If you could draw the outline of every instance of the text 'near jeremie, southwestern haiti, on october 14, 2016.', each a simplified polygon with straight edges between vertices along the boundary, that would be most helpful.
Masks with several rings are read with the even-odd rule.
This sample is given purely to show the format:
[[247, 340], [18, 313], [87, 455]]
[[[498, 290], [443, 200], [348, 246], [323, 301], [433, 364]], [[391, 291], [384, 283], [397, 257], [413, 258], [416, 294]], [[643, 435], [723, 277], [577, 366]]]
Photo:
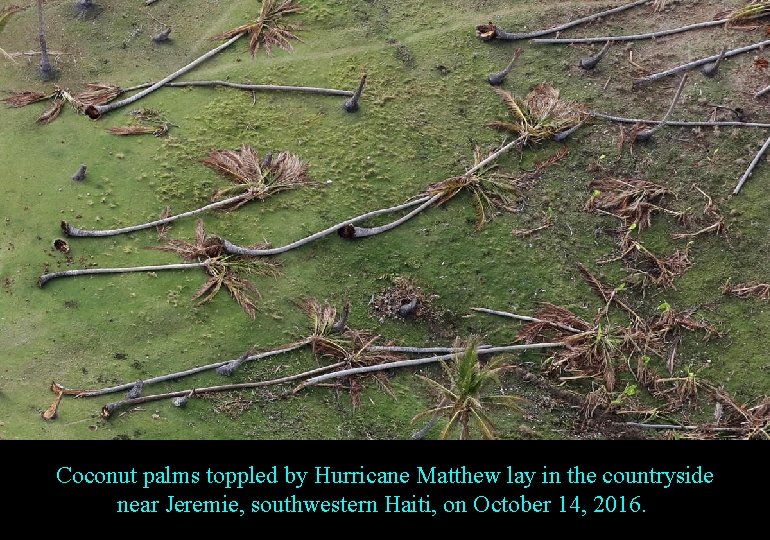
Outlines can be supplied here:
[[[643, 485], [665, 490], [681, 484], [710, 484], [714, 482], [714, 473], [698, 465], [680, 467], [676, 470], [591, 470], [577, 465], [559, 470], [544, 467], [540, 470], [522, 470], [511, 465], [489, 470], [475, 470], [466, 466], [453, 467], [417, 466], [404, 470], [377, 470], [360, 466], [352, 470], [321, 465], [303, 469], [275, 465], [262, 469], [252, 466], [237, 470], [173, 470], [169, 465], [158, 470], [90, 471], [61, 465], [56, 472], [57, 483], [74, 487], [81, 484], [111, 484], [134, 485], [148, 490], [148, 497], [140, 500], [118, 500], [115, 509], [118, 513], [155, 512], [176, 513], [231, 513], [336, 512], [416, 512], [436, 515], [437, 511], [451, 512], [446, 505], [432, 500], [427, 492], [408, 495], [387, 495], [367, 500], [341, 496], [313, 498], [302, 497], [312, 488], [356, 486], [386, 486], [455, 485], [471, 487], [509, 486], [518, 490], [526, 490], [535, 486], [584, 485], [613, 486], [614, 490]], [[570, 499], [554, 491], [554, 497], [534, 500], [517, 491], [513, 496], [501, 501], [481, 493], [473, 494], [461, 512], [569, 512], [568, 506], [585, 516], [585, 510], [579, 506], [577, 497]], [[184, 486], [199, 484], [225, 490], [219, 496], [203, 501], [183, 492], [152, 499], [152, 489], [170, 485]], [[625, 497], [620, 493], [600, 498], [605, 509], [592, 511], [611, 512], [619, 503], [622, 512], [644, 511], [638, 497]], [[260, 486], [299, 490], [286, 497], [256, 499], [255, 495], [264, 496], [258, 490]], [[247, 501], [236, 499], [244, 494], [252, 497]]]

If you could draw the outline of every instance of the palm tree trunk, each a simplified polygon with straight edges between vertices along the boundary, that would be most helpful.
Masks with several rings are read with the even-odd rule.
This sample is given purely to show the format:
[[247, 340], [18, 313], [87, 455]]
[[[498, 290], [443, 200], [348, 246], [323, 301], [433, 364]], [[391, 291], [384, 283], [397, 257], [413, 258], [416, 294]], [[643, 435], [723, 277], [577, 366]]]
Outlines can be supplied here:
[[768, 138], [758, 152], [743, 175], [734, 189], [733, 194], [736, 195], [740, 192], [743, 186], [750, 176], [761, 158], [767, 151], [770, 146], [770, 138]]
[[641, 34], [614, 36], [579, 38], [551, 38], [533, 39], [531, 43], [538, 44], [551, 44], [555, 45], [572, 44], [584, 44], [604, 42], [610, 41], [615, 42], [625, 42], [652, 39], [689, 31], [692, 30], [717, 26], [728, 23], [729, 19], [719, 19], [721, 20], [706, 21], [672, 29]]
[[650, 0], [637, 0], [637, 1], [581, 18], [547, 29], [525, 33], [511, 33], [499, 29], [495, 37], [502, 40], [517, 40], [530, 39], [554, 33], [613, 14], [618, 13], [649, 2]]
[[[744, 127], [770, 129], [770, 123], [758, 123], [731, 121], [719, 121], [715, 122], [699, 121], [668, 121], [666, 124], [670, 126], [685, 127]], [[660, 120], [620, 117], [592, 111], [588, 111], [590, 116], [618, 123], [633, 124], [648, 124], [646, 125], [661, 124]]]
[[[296, 92], [334, 96], [351, 97], [354, 95], [354, 91], [314, 87], [258, 84], [233, 83], [228, 81], [216, 80], [197, 80], [195, 81], [189, 81], [171, 82], [164, 85], [167, 87], [224, 87], [250, 91]], [[123, 92], [145, 89], [153, 85], [155, 83], [145, 83], [123, 89]]]
[[340, 229], [340, 236], [346, 239], [357, 239], [377, 235], [393, 229], [402, 224], [437, 202], [442, 196], [440, 193], [431, 197], [418, 207], [402, 217], [385, 225], [370, 228], [350, 226], [345, 226]]
[[[412, 354], [435, 354], [442, 353], [442, 354], [463, 352], [465, 348], [447, 347], [419, 347], [397, 346], [370, 346], [365, 349], [371, 352], [390, 352]], [[479, 345], [478, 349], [480, 353], [485, 349], [492, 348], [492, 345]]]
[[119, 268], [98, 268], [78, 269], [49, 273], [41, 275], [38, 281], [38, 286], [42, 288], [46, 283], [54, 279], [64, 277], [74, 277], [83, 275], [100, 274], [130, 273], [139, 272], [149, 272], [173, 270], [180, 270], [205, 267], [206, 262], [199, 262], [195, 263], [184, 263], [149, 266], [143, 266]]
[[[637, 79], [633, 80], [633, 86], [636, 86], [652, 82], [663, 78], [672, 75], [688, 70], [716, 61], [723, 53], [720, 53], [675, 67], [668, 70]], [[724, 52], [723, 57], [730, 57], [765, 47], [770, 45], [770, 40], [766, 40], [754, 44]]]
[[345, 362], [338, 362], [338, 363], [289, 376], [271, 380], [248, 383], [244, 383], [189, 389], [162, 394], [150, 395], [131, 399], [127, 399], [105, 405], [102, 409], [102, 418], [110, 418], [115, 411], [128, 407], [145, 403], [163, 400], [178, 397], [191, 397], [208, 394], [263, 387], [291, 382], [321, 373], [336, 369], [345, 365]]
[[471, 308], [472, 311], [510, 318], [511, 318], [527, 322], [544, 323], [574, 333], [579, 334], [583, 332], [583, 331], [562, 323], [548, 321], [529, 316], [525, 316], [503, 311], [494, 310], [486, 308]]
[[207, 211], [227, 206], [237, 202], [248, 196], [248, 193], [244, 193], [186, 212], [145, 223], [132, 226], [115, 229], [101, 230], [90, 230], [80, 229], [71, 225], [65, 221], [61, 221], [61, 228], [66, 235], [72, 237], [105, 237], [129, 233], [162, 225], [187, 217], [193, 216]]
[[37, 5], [39, 29], [39, 39], [41, 51], [40, 72], [42, 77], [47, 80], [52, 78], [53, 73], [48, 54], [45, 30], [42, 4], [42, 0], [37, 0]]
[[[315, 385], [328, 380], [351, 376], [361, 374], [381, 371], [404, 367], [411, 367], [449, 360], [455, 358], [456, 354], [464, 352], [464, 349], [453, 353], [423, 358], [382, 363], [377, 365], [346, 369], [314, 377], [304, 382], [294, 390], [295, 393], [309, 386]], [[495, 347], [491, 347], [481, 350], [485, 354], [495, 354], [528, 350], [559, 347], [563, 347], [565, 343], [557, 342], [551, 342], [547, 343], [540, 343]]]
[[179, 70], [171, 74], [147, 88], [129, 97], [119, 101], [103, 105], [89, 105], [85, 110], [86, 115], [93, 119], [98, 119], [105, 113], [133, 103], [153, 92], [159, 88], [190, 71], [207, 60], [233, 44], [246, 33], [241, 33], [234, 36], [224, 43], [206, 53], [188, 64]]
[[636, 134], [636, 139], [642, 141], [649, 140], [653, 134], [662, 129], [667, 123], [675, 107], [678, 102], [687, 79], [688, 75], [684, 74], [682, 78], [672, 101], [668, 109], [660, 123], [651, 128], [640, 131]]
[[[280, 348], [262, 352], [257, 354], [247, 355], [244, 359], [228, 360], [206, 365], [196, 367], [186, 370], [146, 379], [143, 381], [145, 386], [168, 381], [173, 381], [230, 364], [235, 361], [241, 360], [240, 365], [244, 363], [267, 358], [296, 350], [310, 343], [310, 339], [306, 339]], [[83, 391], [76, 394], [77, 398], [88, 397], [92, 397], [125, 391], [130, 389], [135, 383], [127, 383], [125, 384], [95, 390]]]
[[397, 206], [381, 209], [366, 213], [337, 224], [311, 235], [287, 245], [278, 248], [262, 249], [254, 249], [246, 248], [233, 244], [227, 240], [224, 240], [224, 248], [228, 253], [246, 256], [268, 256], [281, 254], [297, 248], [334, 233], [346, 226], [382, 215], [395, 212], [424, 203], [432, 197], [425, 196]]

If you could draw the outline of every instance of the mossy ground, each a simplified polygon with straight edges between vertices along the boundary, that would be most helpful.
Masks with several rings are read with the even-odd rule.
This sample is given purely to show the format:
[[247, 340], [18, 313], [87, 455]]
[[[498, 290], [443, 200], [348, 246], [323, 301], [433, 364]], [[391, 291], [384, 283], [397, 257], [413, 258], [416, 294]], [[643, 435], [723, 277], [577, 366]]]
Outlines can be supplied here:
[[[104, 239], [70, 239], [72, 263], [50, 246], [63, 218], [80, 227], [109, 228], [155, 218], [167, 203], [176, 213], [205, 204], [214, 188], [225, 182], [198, 162], [212, 149], [236, 148], [246, 142], [261, 151], [291, 150], [309, 163], [317, 186], [249, 204], [237, 212], [204, 214], [207, 230], [241, 244], [267, 240], [278, 246], [359, 213], [400, 202], [431, 184], [469, 168], [474, 145], [492, 149], [504, 138], [484, 125], [506, 115], [485, 80], [508, 61], [513, 44], [483, 44], [473, 34], [474, 25], [491, 19], [508, 29], [540, 27], [588, 12], [592, 2], [412, 1], [303, 1], [301, 42], [292, 51], [250, 57], [241, 42], [190, 73], [187, 78], [353, 88], [364, 70], [369, 78], [359, 113], [344, 114], [340, 98], [246, 93], [224, 89], [162, 89], [140, 103], [161, 110], [177, 126], [166, 139], [114, 137], [105, 128], [128, 123], [123, 110], [95, 122], [66, 110], [51, 126], [35, 125], [43, 105], [0, 110], [0, 155], [4, 197], [0, 238], [0, 328], [0, 437], [13, 439], [176, 438], [406, 438], [415, 427], [409, 420], [433, 402], [424, 385], [404, 371], [390, 380], [395, 400], [369, 383], [359, 410], [329, 388], [317, 388], [283, 400], [264, 392], [241, 396], [255, 403], [235, 417], [215, 411], [225, 398], [192, 400], [185, 410], [160, 401], [105, 422], [97, 414], [107, 399], [64, 399], [57, 421], [43, 422], [39, 415], [53, 399], [48, 386], [53, 379], [75, 389], [125, 382], [236, 357], [251, 347], [267, 348], [305, 335], [308, 323], [293, 302], [303, 297], [353, 302], [350, 324], [408, 344], [444, 343], [427, 325], [370, 318], [366, 303], [395, 276], [409, 277], [437, 298], [450, 335], [478, 333], [500, 344], [516, 335], [516, 324], [468, 313], [476, 305], [530, 314], [541, 300], [560, 304], [589, 319], [600, 305], [574, 267], [582, 261], [616, 286], [624, 275], [617, 263], [598, 268], [593, 261], [613, 251], [613, 239], [600, 230], [615, 223], [583, 211], [590, 180], [598, 175], [639, 176], [666, 185], [678, 194], [681, 208], [704, 204], [693, 183], [710, 193], [729, 219], [730, 239], [699, 237], [691, 249], [695, 265], [671, 290], [654, 290], [630, 298], [647, 315], [664, 301], [679, 308], [701, 305], [700, 313], [727, 334], [705, 344], [694, 334], [682, 343], [677, 369], [694, 369], [746, 401], [770, 392], [767, 303], [725, 298], [718, 289], [727, 279], [767, 281], [770, 224], [765, 201], [770, 171], [763, 161], [739, 197], [727, 196], [767, 133], [755, 130], [663, 130], [650, 145], [618, 151], [618, 126], [594, 122], [568, 141], [569, 156], [548, 170], [523, 196], [522, 212], [500, 216], [479, 233], [470, 199], [463, 195], [385, 235], [349, 244], [334, 236], [280, 257], [284, 277], [255, 280], [262, 294], [257, 318], [251, 321], [225, 293], [199, 307], [190, 298], [206, 277], [199, 271], [60, 279], [39, 290], [35, 282], [42, 271], [88, 266], [123, 266], [177, 262], [172, 255], [144, 249], [157, 243], [154, 230]], [[94, 17], [76, 18], [70, 1], [46, 3], [49, 48], [57, 51], [58, 85], [75, 90], [92, 81], [131, 85], [160, 78], [213, 46], [206, 38], [255, 16], [255, 1], [174, 0], [146, 7], [132, 0], [114, 0]], [[742, 44], [758, 40], [741, 31], [713, 31], [614, 48], [594, 72], [582, 73], [574, 65], [591, 48], [521, 45], [526, 49], [505, 87], [521, 97], [538, 82], [549, 81], [567, 98], [607, 112], [642, 117], [661, 117], [676, 86], [676, 78], [630, 92], [628, 48], [644, 66], [663, 67], [714, 52], [713, 39]], [[749, 54], [729, 61], [714, 80], [693, 75], [676, 116], [702, 119], [710, 111], [702, 103], [742, 104], [758, 120], [767, 120], [766, 110], [746, 96], [739, 83], [762, 79]], [[502, 383], [531, 397], [523, 412], [493, 412], [503, 437], [563, 438], [573, 436], [574, 410], [545, 407], [549, 401], [517, 380]], [[575, 35], [628, 32], [705, 20], [719, 9], [718, 3], [681, 0], [654, 17], [640, 9], [573, 31]], [[308, 352], [296, 352], [237, 371], [237, 380], [271, 378], [316, 366]], [[36, 49], [36, 15], [31, 8], [13, 17], [0, 34], [0, 47], [9, 52]], [[0, 91], [49, 88], [37, 79], [34, 60], [20, 57], [15, 64], [0, 57]], [[522, 172], [559, 150], [554, 142], [501, 158], [503, 169]], [[657, 216], [653, 227], [642, 233], [645, 243], [665, 255], [681, 244], [669, 239], [677, 223]], [[535, 227], [546, 210], [555, 215], [555, 226], [529, 238], [513, 237], [511, 230]], [[214, 373], [156, 387], [160, 391], [222, 383]], [[172, 25], [172, 43], [158, 46], [149, 37], [161, 29], [159, 21]], [[171, 237], [191, 238], [195, 219], [173, 224]], [[69, 180], [81, 162], [89, 165], [85, 183]], [[545, 356], [530, 353], [520, 359], [536, 368]]]

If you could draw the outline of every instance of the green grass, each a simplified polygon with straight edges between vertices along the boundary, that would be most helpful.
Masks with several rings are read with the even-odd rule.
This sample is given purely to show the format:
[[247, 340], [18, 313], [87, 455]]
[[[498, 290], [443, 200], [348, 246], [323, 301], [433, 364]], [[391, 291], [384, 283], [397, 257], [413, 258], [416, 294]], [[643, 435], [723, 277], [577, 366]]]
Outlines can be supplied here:
[[[349, 244], [334, 235], [279, 258], [284, 277], [254, 279], [262, 295], [256, 320], [249, 319], [225, 293], [201, 307], [190, 298], [206, 278], [203, 270], [54, 280], [43, 289], [35, 287], [39, 273], [89, 265], [116, 266], [178, 262], [171, 254], [145, 249], [158, 243], [153, 229], [115, 238], [70, 238], [72, 264], [51, 247], [63, 218], [82, 228], [110, 228], [155, 219], [167, 203], [178, 213], [204, 204], [223, 180], [199, 162], [212, 149], [236, 148], [246, 142], [261, 152], [287, 150], [307, 161], [318, 186], [285, 193], [233, 212], [203, 215], [208, 231], [244, 245], [265, 240], [279, 246], [358, 213], [401, 202], [431, 184], [471, 167], [473, 145], [498, 146], [503, 138], [483, 125], [507, 114], [485, 79], [508, 61], [511, 44], [483, 44], [473, 36], [473, 26], [494, 17], [501, 25], [534, 27], [575, 13], [570, 10], [538, 14], [527, 2], [304, 2], [303, 31], [294, 51], [249, 57], [244, 40], [187, 75], [191, 78], [354, 88], [364, 70], [369, 78], [359, 114], [342, 113], [342, 98], [244, 93], [227, 89], [162, 89], [139, 104], [160, 110], [176, 125], [168, 138], [111, 136], [105, 128], [127, 123], [126, 110], [113, 111], [96, 123], [67, 109], [49, 127], [34, 124], [45, 105], [0, 110], [0, 158], [4, 195], [0, 240], [0, 411], [0, 437], [12, 439], [169, 438], [406, 438], [416, 428], [409, 420], [433, 402], [426, 388], [406, 371], [392, 379], [395, 401], [369, 382], [361, 408], [353, 410], [346, 392], [317, 387], [290, 398], [273, 400], [265, 393], [243, 395], [255, 404], [235, 419], [215, 410], [217, 399], [192, 400], [184, 410], [159, 401], [105, 422], [97, 416], [102, 405], [121, 396], [63, 401], [58, 420], [45, 424], [39, 415], [54, 399], [48, 387], [52, 379], [75, 389], [121, 383], [236, 357], [253, 345], [266, 349], [306, 334], [308, 324], [293, 302], [302, 297], [353, 302], [350, 324], [408, 344], [452, 342], [433, 336], [429, 325], [377, 320], [368, 313], [368, 299], [396, 276], [409, 276], [433, 295], [445, 316], [447, 334], [465, 336], [474, 331], [499, 344], [515, 336], [516, 323], [467, 313], [470, 306], [485, 306], [530, 314], [542, 300], [563, 305], [589, 319], [601, 305], [574, 268], [578, 260], [596, 271], [595, 260], [613, 251], [613, 239], [598, 229], [615, 223], [582, 210], [595, 174], [636, 175], [663, 183], [678, 193], [681, 207], [702, 208], [700, 194], [689, 189], [694, 181], [709, 192], [729, 219], [732, 240], [699, 237], [692, 249], [695, 266], [671, 289], [631, 298], [648, 315], [664, 300], [679, 308], [700, 304], [702, 314], [727, 334], [706, 344], [689, 335], [680, 348], [682, 366], [692, 365], [745, 401], [769, 393], [769, 358], [764, 338], [770, 326], [768, 303], [722, 298], [718, 289], [727, 279], [767, 281], [768, 223], [764, 193], [770, 173], [762, 163], [739, 197], [726, 197], [749, 161], [764, 133], [726, 130], [697, 138], [690, 130], [663, 130], [650, 145], [617, 152], [618, 127], [598, 124], [583, 129], [568, 143], [569, 157], [550, 169], [523, 196], [522, 212], [502, 215], [477, 234], [470, 199], [463, 195], [383, 236]], [[75, 90], [92, 80], [127, 85], [159, 79], [215, 45], [206, 38], [256, 15], [253, 0], [160, 2], [148, 8], [128, 0], [117, 0], [92, 20], [75, 20], [69, 1], [46, 5], [49, 48], [66, 52], [58, 61], [60, 85]], [[631, 68], [616, 60], [587, 75], [575, 69], [576, 50], [527, 47], [505, 87], [522, 97], [538, 82], [549, 81], [568, 99], [586, 101], [591, 108], [650, 117], [662, 116], [672, 92], [668, 83], [630, 96], [622, 77]], [[493, 412], [502, 437], [565, 438], [573, 417], [569, 411], [548, 411], [531, 393], [527, 413]], [[236, 371], [234, 381], [259, 380], [313, 368], [316, 363], [305, 350]], [[0, 46], [9, 52], [35, 49], [37, 20], [33, 9], [14, 15], [0, 34]], [[50, 88], [36, 79], [35, 59], [0, 60], [0, 91]], [[681, 116], [703, 115], [699, 91], [714, 101], [732, 91], [722, 78], [685, 89]], [[522, 172], [558, 150], [555, 142], [501, 158], [502, 168]], [[668, 238], [677, 225], [666, 218], [659, 218], [641, 239], [664, 255], [681, 245]], [[211, 373], [152, 388], [152, 392], [223, 383], [221, 376]], [[538, 226], [541, 213], [551, 208], [556, 225], [530, 238], [513, 238], [510, 230]], [[148, 38], [160, 28], [150, 15], [173, 26], [172, 43], [157, 47]], [[192, 238], [194, 218], [173, 224], [171, 238]], [[613, 286], [624, 274], [616, 263], [596, 270]], [[81, 162], [89, 165], [83, 184], [69, 179]], [[521, 358], [536, 368], [544, 355], [528, 354]]]

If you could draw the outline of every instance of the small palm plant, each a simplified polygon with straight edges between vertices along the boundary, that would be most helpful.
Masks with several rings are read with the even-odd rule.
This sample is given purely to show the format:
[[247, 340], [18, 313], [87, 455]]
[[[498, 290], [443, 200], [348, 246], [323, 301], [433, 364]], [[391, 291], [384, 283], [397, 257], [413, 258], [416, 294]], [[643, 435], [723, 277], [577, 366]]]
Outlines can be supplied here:
[[466, 440], [471, 438], [471, 426], [475, 426], [484, 439], [497, 439], [497, 430], [485, 411], [488, 406], [501, 406], [511, 408], [518, 408], [518, 403], [523, 399], [517, 396], [486, 393], [492, 383], [499, 383], [499, 376], [508, 366], [503, 358], [492, 361], [483, 365], [479, 362], [478, 351], [478, 338], [472, 338], [464, 348], [458, 339], [454, 346], [460, 350], [452, 363], [441, 363], [449, 380], [448, 386], [427, 377], [417, 375], [440, 395], [441, 399], [438, 405], [415, 416], [413, 421], [428, 416], [448, 416], [448, 421], [439, 438], [448, 439], [456, 428], [460, 427], [460, 439]]
[[298, 3], [293, 0], [263, 0], [261, 6], [260, 13], [254, 21], [237, 27], [212, 37], [211, 39], [220, 40], [227, 40], [246, 33], [250, 35], [249, 50], [253, 57], [261, 46], [270, 55], [272, 47], [276, 46], [285, 50], [292, 50], [291, 40], [299, 40], [295, 33], [300, 27], [281, 22], [283, 16], [295, 13], [299, 13], [303, 10]]
[[508, 92], [497, 88], [492, 89], [503, 101], [513, 116], [515, 121], [497, 121], [490, 123], [488, 127], [513, 133], [521, 137], [525, 137], [525, 142], [537, 143], [556, 137], [560, 134], [566, 133], [584, 123], [588, 117], [585, 105], [560, 99], [559, 91], [546, 83], [541, 83], [534, 87], [522, 102]]

